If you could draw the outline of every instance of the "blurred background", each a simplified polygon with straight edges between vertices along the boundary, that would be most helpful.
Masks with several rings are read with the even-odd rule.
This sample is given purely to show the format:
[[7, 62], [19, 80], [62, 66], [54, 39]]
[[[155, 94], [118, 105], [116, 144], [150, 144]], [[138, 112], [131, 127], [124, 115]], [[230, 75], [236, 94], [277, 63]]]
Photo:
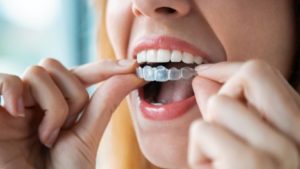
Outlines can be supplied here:
[[95, 47], [96, 37], [95, 17], [91, 6], [89, 0], [0, 0], [0, 72], [10, 73], [14, 74], [21, 75], [27, 67], [34, 64], [38, 64], [40, 60], [46, 57], [52, 57], [59, 60], [68, 67], [70, 67], [85, 63], [95, 59], [96, 51]]

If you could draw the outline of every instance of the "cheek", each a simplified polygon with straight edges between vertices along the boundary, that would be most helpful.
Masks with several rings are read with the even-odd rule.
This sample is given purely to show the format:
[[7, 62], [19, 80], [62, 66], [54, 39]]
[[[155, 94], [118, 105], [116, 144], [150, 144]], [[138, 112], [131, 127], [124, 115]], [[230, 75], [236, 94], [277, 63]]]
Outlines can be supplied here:
[[263, 0], [264, 1], [258, 0], [229, 0], [225, 1], [219, 0], [214, 1], [206, 0], [197, 1], [197, 5], [200, 11], [201, 11], [220, 40], [224, 47], [229, 60], [241, 60], [241, 61], [253, 58], [259, 58], [267, 61], [274, 66], [278, 68], [283, 72], [286, 72], [285, 67], [289, 64], [294, 52], [293, 46], [294, 40], [294, 22], [292, 5], [292, 1], [288, 0], [283, 1]]
[[106, 29], [108, 33], [109, 39], [111, 43], [116, 56], [118, 59], [125, 58], [126, 58], [127, 51], [128, 45], [128, 39], [130, 36], [131, 25], [133, 17], [131, 11], [131, 0], [122, 0], [121, 4], [119, 0], [109, 0], [107, 5], [106, 20]]

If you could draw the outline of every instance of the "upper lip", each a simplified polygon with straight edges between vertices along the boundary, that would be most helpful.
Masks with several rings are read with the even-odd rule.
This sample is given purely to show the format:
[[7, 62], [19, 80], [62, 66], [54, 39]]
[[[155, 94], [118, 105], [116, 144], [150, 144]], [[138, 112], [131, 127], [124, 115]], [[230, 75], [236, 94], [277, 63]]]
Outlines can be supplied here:
[[183, 52], [187, 52], [192, 54], [195, 56], [200, 56], [209, 62], [213, 63], [223, 61], [219, 58], [210, 56], [207, 53], [191, 44], [183, 40], [169, 36], [152, 36], [150, 37], [144, 37], [139, 40], [134, 47], [131, 53], [132, 53], [132, 57], [135, 59], [137, 58], [137, 54], [142, 51], [152, 49], [159, 49], [174, 50], [178, 50]]

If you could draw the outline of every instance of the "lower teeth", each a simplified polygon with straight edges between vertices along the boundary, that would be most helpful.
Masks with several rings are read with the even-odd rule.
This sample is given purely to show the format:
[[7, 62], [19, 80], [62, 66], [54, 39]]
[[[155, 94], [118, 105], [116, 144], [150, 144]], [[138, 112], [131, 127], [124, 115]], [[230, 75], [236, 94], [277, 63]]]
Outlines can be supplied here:
[[167, 68], [163, 66], [153, 67], [149, 66], [145, 66], [145, 67], [142, 68], [142, 67], [137, 68], [136, 73], [138, 77], [143, 79], [147, 81], [153, 81], [162, 82], [179, 80], [184, 79], [189, 79], [195, 76], [196, 74], [195, 70], [192, 68], [188, 67], [184, 67], [179, 69], [175, 68], [167, 69]]

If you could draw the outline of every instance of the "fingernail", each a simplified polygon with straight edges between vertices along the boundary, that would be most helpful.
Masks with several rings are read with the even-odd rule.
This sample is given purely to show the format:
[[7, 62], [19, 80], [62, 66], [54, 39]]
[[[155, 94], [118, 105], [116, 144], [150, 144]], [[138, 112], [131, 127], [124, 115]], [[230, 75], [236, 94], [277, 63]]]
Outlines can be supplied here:
[[52, 132], [46, 141], [45, 145], [49, 148], [51, 148], [55, 142], [57, 138], [59, 133], [59, 129], [55, 129], [57, 130], [54, 130], [54, 132]]
[[123, 60], [119, 60], [118, 63], [119, 65], [124, 66], [130, 66], [135, 64], [137, 62], [135, 60], [121, 59]]
[[208, 69], [211, 68], [212, 65], [210, 64], [203, 64], [198, 66], [194, 69], [198, 72], [200, 72]]
[[21, 97], [19, 100], [18, 98], [17, 107], [17, 115], [20, 117], [25, 117], [25, 112], [23, 99]]

